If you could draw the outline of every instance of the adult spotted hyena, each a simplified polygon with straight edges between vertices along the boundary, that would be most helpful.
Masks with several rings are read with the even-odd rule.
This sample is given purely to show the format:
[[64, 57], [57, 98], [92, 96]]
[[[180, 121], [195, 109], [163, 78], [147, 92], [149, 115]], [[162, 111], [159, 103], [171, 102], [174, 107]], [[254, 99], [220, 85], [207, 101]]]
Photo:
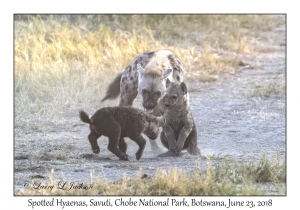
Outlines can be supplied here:
[[[148, 51], [138, 56], [120, 73], [117, 76], [109, 85], [105, 96], [102, 101], [115, 98], [121, 93], [119, 104], [119, 106], [131, 106], [138, 93], [142, 96], [142, 105], [148, 113], [152, 113], [157, 106], [160, 100], [164, 97], [166, 90], [166, 80], [168, 77], [170, 81], [182, 82], [185, 71], [183, 64], [179, 58], [170, 50], [160, 50], [156, 51]], [[162, 152], [162, 149], [158, 147], [156, 141], [150, 141], [152, 151], [157, 152]], [[152, 114], [158, 115], [159, 111]]]

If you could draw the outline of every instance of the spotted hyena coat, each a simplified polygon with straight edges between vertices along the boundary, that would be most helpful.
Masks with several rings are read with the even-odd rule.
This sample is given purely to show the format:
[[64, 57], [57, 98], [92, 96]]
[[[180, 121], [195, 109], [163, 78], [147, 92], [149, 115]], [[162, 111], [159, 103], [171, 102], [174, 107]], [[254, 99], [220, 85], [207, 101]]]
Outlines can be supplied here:
[[[161, 101], [165, 94], [166, 90], [166, 80], [168, 77], [170, 81], [182, 83], [185, 71], [184, 66], [180, 59], [170, 50], [159, 50], [157, 51], [148, 51], [139, 55], [120, 73], [117, 76], [110, 84], [108, 88], [105, 96], [102, 101], [115, 98], [121, 93], [119, 106], [132, 106], [134, 100], [139, 93], [142, 97], [142, 106], [150, 113], [154, 110], [153, 114], [157, 116], [163, 114], [163, 109], [160, 111], [158, 104], [163, 105]], [[151, 141], [151, 147], [153, 151], [158, 148], [155, 141]]]
[[[119, 106], [132, 106], [133, 101], [136, 97], [139, 92], [142, 96], [142, 90], [138, 87], [146, 83], [150, 83], [154, 86], [158, 86], [157, 90], [161, 91], [161, 94], [158, 100], [163, 98], [166, 89], [165, 84], [166, 78], [164, 79], [164, 74], [168, 69], [172, 69], [171, 74], [167, 76], [171, 81], [175, 81], [182, 82], [185, 71], [183, 64], [179, 58], [170, 50], [160, 50], [156, 51], [148, 51], [136, 57], [129, 66], [126, 67], [115, 79], [108, 87], [106, 95], [102, 100], [103, 101], [108, 99], [115, 98], [121, 93], [121, 97], [119, 102]], [[139, 73], [138, 68], [138, 63], [144, 71]]]

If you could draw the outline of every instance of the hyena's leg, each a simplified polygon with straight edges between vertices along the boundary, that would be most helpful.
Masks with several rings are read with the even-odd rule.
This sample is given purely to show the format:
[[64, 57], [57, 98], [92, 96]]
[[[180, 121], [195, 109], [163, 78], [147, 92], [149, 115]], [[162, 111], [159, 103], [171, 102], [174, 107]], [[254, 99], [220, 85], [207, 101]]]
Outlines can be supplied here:
[[127, 144], [124, 139], [125, 138], [120, 138], [119, 143], [119, 149], [124, 153], [126, 153], [127, 149]]
[[162, 144], [168, 149], [168, 151], [157, 156], [160, 157], [177, 157], [182, 155], [181, 151], [180, 153], [175, 153], [169, 150], [169, 142], [164, 131], [162, 131], [160, 136]]
[[163, 145], [164, 146], [169, 150], [168, 140], [164, 131], [161, 131], [161, 135], [160, 136], [161, 142]]
[[192, 128], [194, 127], [190, 126], [190, 124], [186, 124], [186, 126], [185, 124], [179, 133], [178, 138], [178, 139], [176, 143], [175, 150], [175, 152], [181, 152], [179, 151], [183, 150], [185, 142], [186, 142], [187, 138], [190, 134], [192, 130]]
[[144, 149], [146, 145], [146, 140], [141, 136], [143, 135], [138, 135], [130, 137], [132, 140], [136, 142], [139, 146], [139, 148], [135, 155], [136, 155], [136, 159], [139, 160], [141, 157], [143, 153]]
[[120, 91], [121, 95], [120, 99], [119, 106], [132, 106], [133, 101], [136, 97], [138, 93], [138, 82], [137, 75], [131, 76], [128, 74], [130, 73], [126, 74], [124, 73], [121, 79], [120, 86]]
[[113, 129], [112, 128], [109, 137], [108, 135], [109, 139], [108, 150], [112, 152], [114, 154], [119, 157], [120, 160], [128, 160], [128, 155], [124, 153], [118, 148], [120, 137], [121, 132], [121, 128], [119, 124], [115, 123], [111, 125]]
[[125, 92], [121, 90], [121, 96], [119, 104], [119, 106], [132, 106], [133, 102], [133, 101], [136, 97], [138, 92], [137, 91], [133, 91], [129, 93]]
[[174, 132], [172, 128], [169, 124], [166, 124], [163, 128], [163, 129], [165, 133], [166, 138], [168, 142], [168, 149], [173, 152], [176, 153], [176, 137]]
[[200, 156], [201, 154], [200, 150], [197, 146], [197, 132], [193, 130], [187, 138], [186, 141], [187, 145], [185, 144], [184, 146], [189, 154], [194, 155]]
[[92, 128], [91, 131], [89, 135], [88, 136], [89, 141], [91, 145], [91, 150], [92, 148], [93, 153], [98, 154], [100, 153], [100, 147], [98, 146], [97, 139], [102, 135], [98, 135]]

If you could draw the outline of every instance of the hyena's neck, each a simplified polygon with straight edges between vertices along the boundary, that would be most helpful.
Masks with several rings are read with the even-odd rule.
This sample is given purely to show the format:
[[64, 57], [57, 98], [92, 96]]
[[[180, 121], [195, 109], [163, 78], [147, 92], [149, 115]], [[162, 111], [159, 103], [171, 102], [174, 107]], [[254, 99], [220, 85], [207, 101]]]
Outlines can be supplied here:
[[183, 100], [185, 101], [182, 101], [177, 104], [170, 109], [166, 109], [166, 117], [172, 117], [177, 116], [175, 117], [182, 116], [186, 115], [189, 111], [188, 101], [187, 100]]

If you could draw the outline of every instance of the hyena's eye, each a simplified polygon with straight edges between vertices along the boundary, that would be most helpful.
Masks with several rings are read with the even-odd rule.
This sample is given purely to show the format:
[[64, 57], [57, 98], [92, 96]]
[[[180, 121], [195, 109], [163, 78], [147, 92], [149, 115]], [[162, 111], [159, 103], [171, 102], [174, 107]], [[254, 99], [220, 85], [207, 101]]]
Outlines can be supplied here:
[[161, 95], [161, 91], [159, 91], [155, 93], [157, 96], [158, 97], [162, 96]]
[[178, 96], [174, 95], [170, 97], [172, 97], [172, 99], [176, 100], [178, 98], [176, 97]]

